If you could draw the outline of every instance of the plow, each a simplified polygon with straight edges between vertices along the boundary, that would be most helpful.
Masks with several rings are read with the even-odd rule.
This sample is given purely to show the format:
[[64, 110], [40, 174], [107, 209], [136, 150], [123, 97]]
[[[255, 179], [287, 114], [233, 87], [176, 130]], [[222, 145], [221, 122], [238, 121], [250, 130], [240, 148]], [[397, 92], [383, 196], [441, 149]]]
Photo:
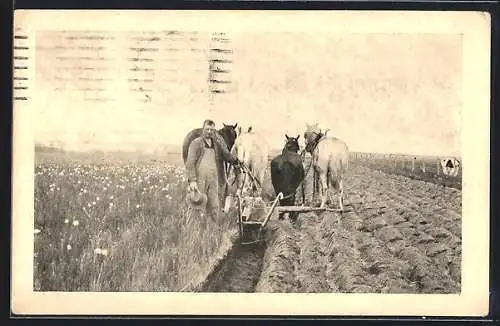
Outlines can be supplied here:
[[[324, 211], [333, 212], [342, 212], [341, 210], [327, 207], [295, 206], [280, 206], [280, 201], [285, 197], [282, 192], [278, 193], [272, 201], [268, 202], [264, 201], [262, 196], [256, 196], [255, 193], [260, 193], [263, 188], [246, 165], [242, 164], [240, 166], [243, 177], [243, 182], [238, 189], [235, 196], [230, 195], [226, 197], [225, 212], [231, 206], [235, 205], [237, 213], [237, 224], [240, 244], [245, 245], [257, 244], [263, 240], [262, 235], [274, 213], [311, 212], [320, 212]], [[251, 188], [256, 190], [251, 194], [247, 194], [243, 195], [243, 187], [248, 176], [251, 183]]]

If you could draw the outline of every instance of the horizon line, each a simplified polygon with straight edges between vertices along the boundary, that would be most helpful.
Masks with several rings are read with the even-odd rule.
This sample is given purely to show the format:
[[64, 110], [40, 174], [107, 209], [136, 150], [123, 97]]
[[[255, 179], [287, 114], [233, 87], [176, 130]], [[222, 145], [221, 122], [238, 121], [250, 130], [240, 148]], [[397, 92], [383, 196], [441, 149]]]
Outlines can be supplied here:
[[[165, 154], [182, 154], [182, 145], [167, 144], [161, 145], [156, 147], [156, 149], [160, 149], [160, 153], [155, 153], [154, 151], [150, 151], [139, 148], [134, 149], [136, 150], [128, 149], [100, 149], [96, 148], [92, 149], [84, 149], [80, 150], [76, 149], [68, 149], [61, 147], [39, 143], [35, 143], [35, 153], [37, 146], [45, 147], [69, 153], [80, 153], [82, 154], [96, 152], [109, 153], [118, 152], [132, 154], [152, 155], [161, 156]], [[461, 155], [453, 154], [419, 154], [404, 152], [391, 152], [369, 151], [349, 150], [350, 153], [370, 154], [389, 155], [419, 156], [434, 157], [461, 157]], [[161, 151], [161, 147], [175, 147], [179, 149], [175, 151]], [[270, 151], [271, 152], [281, 151], [283, 148], [271, 148]]]

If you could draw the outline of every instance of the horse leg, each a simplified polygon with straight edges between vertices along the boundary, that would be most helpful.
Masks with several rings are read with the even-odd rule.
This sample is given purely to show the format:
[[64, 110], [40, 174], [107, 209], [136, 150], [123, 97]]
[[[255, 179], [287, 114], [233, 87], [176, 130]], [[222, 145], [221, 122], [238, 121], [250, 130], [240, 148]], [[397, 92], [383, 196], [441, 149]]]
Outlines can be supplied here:
[[344, 191], [343, 182], [342, 178], [339, 178], [339, 207], [341, 212], [345, 211], [344, 210]]
[[264, 196], [264, 186], [265, 172], [266, 174], [265, 168], [261, 168], [260, 170], [259, 179], [260, 187], [260, 191], [259, 196], [262, 197]]
[[318, 173], [315, 168], [313, 171], [313, 176], [312, 193], [311, 204], [312, 206], [316, 206], [317, 202], [317, 198], [319, 191], [319, 180]]
[[332, 176], [332, 172], [330, 171], [328, 171], [326, 176], [327, 182], [327, 187], [328, 191], [326, 199], [326, 202], [329, 207], [331, 207], [333, 203], [333, 194], [331, 190], [332, 189], [336, 189], [335, 179]]
[[321, 185], [321, 202], [320, 207], [323, 208], [326, 206], [326, 202], [328, 194], [328, 191], [327, 174], [323, 171], [319, 173], [319, 177]]
[[242, 196], [245, 189], [246, 179], [246, 173], [241, 173], [238, 178], [238, 185], [237, 194], [238, 196]]
[[342, 186], [341, 183], [341, 179], [337, 176], [332, 173], [328, 176], [329, 184], [328, 182], [330, 189], [334, 190], [335, 194], [334, 195], [332, 190], [329, 194], [330, 195], [328, 198], [331, 205], [333, 206], [335, 201], [338, 201], [339, 205], [339, 208], [342, 210], [341, 196], [340, 194]]
[[305, 204], [305, 187], [303, 181], [301, 186], [302, 198], [302, 206], [306, 205]]
[[[292, 222], [296, 222], [297, 218], [299, 214], [299, 212], [292, 212], [290, 216], [291, 223]], [[294, 194], [291, 199], [292, 205], [296, 205], [295, 204], [296, 195]]]
[[320, 180], [320, 176], [318, 171], [316, 171], [315, 174], [315, 185], [316, 203], [320, 203], [321, 193], [321, 187]]

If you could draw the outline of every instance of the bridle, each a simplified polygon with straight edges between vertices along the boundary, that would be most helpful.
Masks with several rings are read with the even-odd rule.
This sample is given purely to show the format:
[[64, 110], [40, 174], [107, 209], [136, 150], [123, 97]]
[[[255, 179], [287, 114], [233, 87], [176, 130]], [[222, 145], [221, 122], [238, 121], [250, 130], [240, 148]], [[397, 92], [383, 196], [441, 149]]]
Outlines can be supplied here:
[[325, 137], [325, 133], [321, 132], [311, 132], [317, 136], [310, 142], [309, 141], [305, 148], [305, 151], [312, 153], [316, 147], [317, 145], [323, 137], [324, 135]]

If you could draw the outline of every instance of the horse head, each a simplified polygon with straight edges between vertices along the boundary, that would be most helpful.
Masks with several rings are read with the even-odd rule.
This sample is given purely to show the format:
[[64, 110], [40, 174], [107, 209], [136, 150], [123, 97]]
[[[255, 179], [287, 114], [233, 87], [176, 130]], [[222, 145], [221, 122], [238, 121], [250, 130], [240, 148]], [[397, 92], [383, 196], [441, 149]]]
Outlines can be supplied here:
[[237, 134], [236, 129], [238, 125], [238, 122], [234, 125], [228, 125], [224, 123], [223, 124], [223, 128], [221, 128], [218, 132], [222, 137], [226, 143], [228, 150], [230, 150], [233, 146], [237, 137]]
[[237, 131], [237, 135], [238, 137], [243, 134], [252, 132], [253, 131], [253, 127], [251, 126], [247, 127], [247, 128], [245, 132], [242, 127], [240, 126], [242, 125], [238, 126]]
[[307, 124], [306, 125], [306, 131], [304, 132], [305, 150], [309, 152], [313, 152], [312, 151], [316, 145], [319, 140], [324, 134], [319, 127], [319, 123], [316, 123], [311, 125]]
[[286, 134], [285, 133], [286, 141], [283, 150], [283, 154], [285, 154], [287, 152], [291, 152], [298, 153], [300, 149], [299, 141], [300, 135], [299, 135], [296, 137], [290, 137]]

